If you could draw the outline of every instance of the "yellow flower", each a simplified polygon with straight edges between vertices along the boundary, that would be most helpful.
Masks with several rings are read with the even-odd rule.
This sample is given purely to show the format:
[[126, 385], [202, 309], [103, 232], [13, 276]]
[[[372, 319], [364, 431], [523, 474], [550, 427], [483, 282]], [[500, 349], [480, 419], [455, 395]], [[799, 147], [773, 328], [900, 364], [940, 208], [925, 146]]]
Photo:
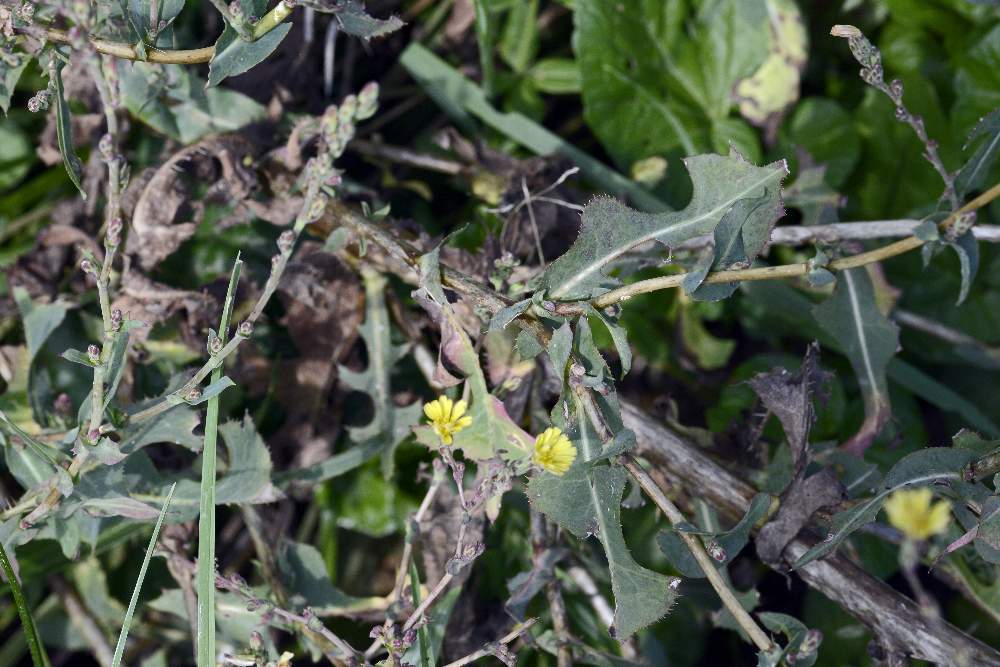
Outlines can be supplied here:
[[885, 503], [884, 507], [887, 513], [890, 523], [911, 539], [922, 540], [945, 531], [950, 519], [950, 504], [943, 500], [931, 504], [933, 494], [930, 488], [923, 487], [910, 490], [903, 489], [893, 492]]
[[294, 658], [294, 654], [290, 652], [286, 651], [281, 654], [278, 663], [278, 667], [292, 667], [292, 659]]
[[423, 409], [433, 428], [441, 440], [443, 444], [448, 445], [452, 444], [453, 436], [472, 423], [472, 417], [465, 415], [467, 404], [465, 400], [454, 402], [446, 396], [440, 396], [439, 398], [424, 405]]
[[563, 475], [572, 466], [577, 454], [577, 450], [567, 437], [559, 428], [549, 427], [535, 439], [533, 462], [544, 469], [555, 475]]

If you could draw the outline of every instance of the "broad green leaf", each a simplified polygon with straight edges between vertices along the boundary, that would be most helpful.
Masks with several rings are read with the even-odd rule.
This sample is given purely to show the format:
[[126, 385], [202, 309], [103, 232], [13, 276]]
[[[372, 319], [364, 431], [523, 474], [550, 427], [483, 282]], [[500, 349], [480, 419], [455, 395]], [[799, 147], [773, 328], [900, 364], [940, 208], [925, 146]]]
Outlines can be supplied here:
[[996, 24], [971, 45], [959, 61], [954, 85], [957, 96], [952, 112], [953, 119], [957, 128], [972, 128], [989, 113], [1000, 107], [1000, 24]]
[[713, 301], [728, 298], [739, 287], [737, 283], [703, 285], [702, 282], [709, 271], [719, 271], [731, 268], [748, 267], [768, 242], [774, 224], [783, 213], [779, 186], [764, 190], [760, 197], [750, 197], [736, 202], [723, 216], [713, 231], [714, 241], [711, 257], [712, 261], [701, 266], [698, 271], [692, 271], [684, 282], [683, 288], [693, 299]]
[[782, 154], [789, 156], [793, 171], [797, 171], [800, 179], [805, 175], [804, 164], [799, 164], [800, 153], [804, 151], [813, 164], [826, 167], [821, 174], [823, 182], [834, 188], [841, 186], [854, 169], [861, 155], [861, 141], [851, 115], [835, 100], [823, 97], [809, 97], [802, 100], [795, 108], [787, 122], [783, 124], [779, 144]]
[[[765, 0], [710, 0], [703, 3], [688, 22], [684, 3], [637, 0], [621, 3], [598, 0], [579, 0], [575, 14], [574, 48], [581, 72], [585, 120], [617, 163], [623, 167], [645, 158], [678, 149], [689, 156], [716, 146], [706, 129], [718, 126], [723, 147], [734, 137], [719, 124], [729, 115], [734, 84], [757, 69], [767, 55], [767, 41], [759, 39], [767, 20]], [[746, 155], [758, 153], [757, 141], [751, 134], [752, 148], [737, 141], [737, 145]]]
[[886, 474], [879, 492], [873, 497], [835, 515], [827, 537], [804, 553], [794, 564], [794, 568], [799, 568], [834, 551], [852, 533], [875, 520], [889, 494], [903, 486], [920, 486], [948, 480], [961, 481], [964, 468], [975, 456], [970, 450], [936, 447], [922, 449], [908, 455], [896, 463]]
[[159, 65], [151, 63], [136, 62], [121, 64], [119, 68], [123, 103], [133, 115], [156, 130], [184, 144], [190, 144], [209, 134], [235, 131], [247, 124], [264, 118], [265, 109], [252, 99], [238, 92], [215, 87], [205, 89], [203, 81], [185, 67], [174, 65]]
[[847, 270], [838, 274], [837, 285], [831, 297], [812, 309], [814, 318], [827, 333], [836, 340], [852, 365], [864, 400], [866, 418], [859, 431], [844, 444], [845, 448], [862, 453], [872, 442], [891, 415], [886, 370], [898, 347], [898, 327], [884, 316], [878, 309], [871, 280], [864, 268]]
[[394, 402], [390, 380], [392, 369], [409, 351], [409, 345], [393, 345], [391, 338], [391, 325], [385, 302], [385, 292], [387, 280], [383, 275], [372, 272], [364, 272], [366, 319], [358, 332], [366, 347], [368, 366], [364, 371], [357, 372], [341, 365], [338, 371], [340, 380], [351, 389], [365, 393], [372, 399], [373, 419], [363, 427], [348, 426], [348, 432], [355, 447], [376, 449], [381, 453], [383, 476], [388, 479], [393, 473], [395, 451], [400, 442], [410, 434], [412, 426], [420, 420], [422, 412], [419, 402], [398, 408]]
[[965, 148], [979, 143], [978, 147], [968, 160], [961, 168], [955, 179], [955, 188], [960, 198], [967, 193], [984, 185], [1000, 151], [1000, 108], [993, 111], [979, 121], [968, 137]]
[[280, 44], [292, 27], [291, 22], [284, 22], [255, 41], [245, 41], [239, 37], [234, 29], [227, 25], [215, 45], [215, 51], [209, 66], [208, 88], [216, 86], [223, 80], [246, 72], [267, 58]]
[[801, 13], [793, 0], [766, 0], [770, 41], [768, 55], [753, 74], [739, 81], [734, 92], [742, 116], [756, 126], [775, 129], [785, 111], [798, 99], [801, 73], [806, 64], [808, 43], [807, 29]]
[[[844, 205], [844, 198], [827, 183], [826, 175], [827, 171], [826, 167], [811, 167], [799, 171], [799, 175], [794, 182], [782, 190], [786, 206], [800, 210], [803, 225], [829, 224], [840, 221], [838, 209]], [[830, 273], [818, 265], [813, 271], [824, 271]]]
[[670, 611], [676, 596], [671, 578], [640, 566], [633, 558], [624, 539], [620, 513], [624, 490], [628, 475], [622, 467], [593, 462], [601, 455], [603, 446], [581, 410], [577, 409], [579, 424], [574, 441], [579, 453], [576, 462], [565, 475], [557, 476], [544, 472], [533, 475], [529, 481], [527, 493], [535, 508], [578, 537], [587, 537], [596, 533], [604, 549], [608, 562], [615, 601], [614, 626], [609, 630], [614, 638], [624, 639], [660, 619]]
[[[579, 235], [571, 248], [551, 264], [542, 277], [541, 284], [551, 298], [563, 300], [590, 298], [614, 283], [607, 273], [615, 261], [640, 244], [655, 240], [668, 248], [696, 236], [712, 233], [724, 216], [742, 199], [768, 197], [766, 209], [777, 211], [780, 193], [780, 183], [788, 171], [783, 161], [759, 168], [735, 154], [725, 157], [711, 154], [692, 157], [684, 161], [694, 183], [694, 193], [688, 206], [680, 211], [656, 214], [639, 213], [610, 198], [595, 198], [583, 211]], [[751, 224], [741, 232], [743, 239], [766, 239], [774, 220], [763, 215], [746, 219]]]
[[153, 418], [136, 423], [129, 421], [123, 432], [120, 448], [124, 453], [129, 454], [150, 444], [168, 442], [180, 445], [196, 452], [201, 451], [203, 444], [201, 436], [194, 433], [201, 421], [196, 411], [186, 405], [178, 405], [163, 412]]
[[345, 615], [360, 607], [370, 606], [370, 600], [347, 595], [332, 584], [322, 556], [313, 545], [291, 542], [281, 546], [280, 552], [279, 566], [293, 603], [298, 607], [308, 606], [318, 613], [324, 615]]
[[13, 66], [8, 63], [4, 70], [0, 74], [0, 109], [6, 115], [9, 110], [10, 104], [10, 100], [14, 92], [16, 86], [24, 70], [31, 61], [31, 59], [28, 55], [18, 51], [14, 51], [18, 64]]
[[42, 348], [45, 342], [56, 328], [61, 324], [70, 306], [59, 302], [37, 305], [32, 302], [26, 290], [20, 287], [15, 287], [13, 291], [15, 301], [20, 313], [28, 350], [28, 365], [32, 362]]
[[56, 122], [57, 142], [62, 155], [65, 168], [70, 179], [80, 192], [82, 198], [86, 200], [86, 193], [82, 186], [83, 166], [79, 158], [75, 153], [72, 130], [71, 115], [64, 93], [62, 79], [63, 62], [57, 58], [48, 70], [55, 85], [54, 93], [56, 108]]
[[[1000, 553], [1000, 497], [990, 496], [983, 505], [975, 541], [978, 553], [988, 561], [994, 563], [1000, 562], [997, 557]], [[989, 547], [988, 549], [982, 548], [984, 546]]]
[[224, 475], [216, 482], [215, 504], [261, 503], [276, 500], [281, 494], [271, 483], [272, 462], [268, 448], [258, 433], [250, 416], [246, 414], [241, 422], [230, 421], [219, 426], [219, 431], [225, 443], [228, 454], [228, 460]]

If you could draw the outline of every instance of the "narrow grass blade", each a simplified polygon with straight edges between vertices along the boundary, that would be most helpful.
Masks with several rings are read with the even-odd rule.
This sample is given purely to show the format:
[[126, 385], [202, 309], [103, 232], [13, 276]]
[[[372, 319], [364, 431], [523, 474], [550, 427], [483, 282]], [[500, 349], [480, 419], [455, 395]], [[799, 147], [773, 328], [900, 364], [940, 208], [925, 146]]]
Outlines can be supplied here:
[[34, 667], [50, 667], [48, 657], [40, 640], [31, 613], [2, 543], [0, 541], [0, 564], [9, 583], [16, 607], [18, 611]]
[[636, 207], [651, 212], [670, 210], [666, 204], [638, 183], [629, 179], [520, 113], [498, 111], [489, 102], [483, 89], [478, 86], [421, 44], [414, 42], [407, 47], [400, 57], [399, 62], [430, 96], [447, 110], [457, 108], [469, 113], [515, 142], [539, 155], [559, 154], [574, 163], [588, 179], [602, 190], [611, 194], [629, 197]]
[[[422, 624], [419, 628], [417, 637], [421, 662], [421, 667], [430, 667], [433, 665], [430, 654], [431, 649], [426, 624]], [[410, 576], [412, 596], [412, 601], [414, 608], [418, 608], [421, 602], [420, 595], [420, 583], [418, 571], [415, 562], [411, 560], [410, 565]]]
[[120, 667], [123, 654], [132, 619], [146, 573], [158, 539], [159, 533], [175, 489], [177, 483], [173, 483], [170, 488], [162, 507], [149, 542], [143, 562], [135, 584], [134, 590], [124, 617], [123, 622], [114, 653], [111, 667]]
[[[215, 667], [215, 505], [216, 457], [219, 410], [219, 396], [214, 396], [207, 403], [200, 492], [199, 537], [196, 582], [198, 608], [197, 667]], [[242, 263], [238, 254], [232, 270], [218, 334], [222, 344], [226, 342]], [[218, 381], [222, 376], [222, 365], [212, 372], [211, 382]]]

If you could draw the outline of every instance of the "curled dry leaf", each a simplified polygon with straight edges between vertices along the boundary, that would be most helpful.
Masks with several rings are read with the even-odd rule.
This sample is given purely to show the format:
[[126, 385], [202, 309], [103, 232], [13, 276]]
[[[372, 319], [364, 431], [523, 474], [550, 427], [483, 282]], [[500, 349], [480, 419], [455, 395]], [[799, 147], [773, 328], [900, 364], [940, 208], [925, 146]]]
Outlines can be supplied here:
[[243, 164], [243, 156], [252, 153], [252, 144], [236, 134], [207, 138], [176, 153], [156, 170], [145, 186], [136, 203], [132, 221], [133, 229], [128, 239], [127, 252], [136, 257], [141, 268], [149, 270], [175, 251], [186, 240], [194, 234], [198, 215], [192, 216], [196, 221], [174, 224], [175, 219], [189, 200], [190, 194], [182, 176], [188, 164], [201, 181], [213, 181], [221, 176], [222, 186], [237, 203], [247, 198], [257, 187], [256, 175]]

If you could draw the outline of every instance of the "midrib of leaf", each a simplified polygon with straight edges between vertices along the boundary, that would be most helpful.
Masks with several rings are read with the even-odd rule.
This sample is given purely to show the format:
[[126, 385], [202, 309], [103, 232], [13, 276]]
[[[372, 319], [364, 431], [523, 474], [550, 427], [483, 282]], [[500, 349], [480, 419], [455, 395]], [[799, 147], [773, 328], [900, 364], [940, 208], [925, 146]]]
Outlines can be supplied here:
[[851, 305], [853, 323], [857, 332], [861, 348], [862, 357], [868, 382], [873, 394], [878, 393], [878, 386], [872, 365], [869, 352], [867, 338], [864, 327], [864, 323], [861, 313], [861, 308], [856, 293], [855, 285], [850, 271], [844, 271], [843, 275], [845, 279]]
[[655, 239], [664, 234], [681, 231], [720, 214], [724, 210], [732, 206], [734, 202], [747, 197], [754, 190], [765, 185], [776, 177], [780, 178], [781, 170], [773, 172], [769, 171], [760, 180], [755, 182], [736, 194], [730, 196], [721, 204], [688, 220], [664, 227], [662, 226], [652, 232], [631, 239], [599, 258], [592, 261], [588, 267], [582, 269], [571, 279], [562, 283], [558, 288], [552, 290], [552, 296], [558, 298], [600, 269], [612, 260], [620, 256], [633, 247]]
[[[199, 508], [199, 535], [196, 586], [198, 603], [197, 634], [197, 667], [213, 667], [215, 662], [215, 497], [219, 404], [219, 396], [213, 396], [207, 403]], [[225, 343], [227, 336], [242, 262], [238, 253], [231, 274], [218, 334], [221, 341]], [[212, 383], [221, 379], [222, 369], [221, 365], [213, 371], [211, 378]]]
[[982, 169], [984, 164], [990, 163], [990, 154], [1000, 142], [1000, 132], [996, 132], [991, 141], [979, 151], [977, 153], [979, 159], [974, 166], [973, 170], [965, 180], [966, 183], [974, 183], [979, 173]]

